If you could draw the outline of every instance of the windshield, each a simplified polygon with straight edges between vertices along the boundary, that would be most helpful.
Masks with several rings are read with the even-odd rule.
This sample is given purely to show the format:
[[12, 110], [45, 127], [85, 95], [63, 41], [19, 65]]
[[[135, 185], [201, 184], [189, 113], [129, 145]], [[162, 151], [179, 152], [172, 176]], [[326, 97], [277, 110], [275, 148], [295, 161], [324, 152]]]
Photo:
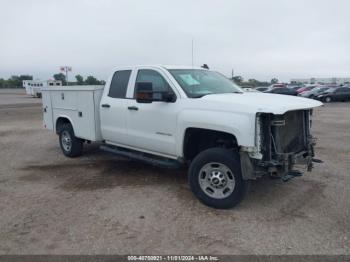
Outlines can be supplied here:
[[197, 98], [202, 97], [206, 95], [212, 94], [235, 93], [243, 93], [242, 89], [224, 76], [216, 72], [212, 71], [197, 69], [172, 69], [168, 70], [178, 83], [187, 95], [188, 97], [193, 98]]
[[323, 91], [325, 93], [330, 93], [334, 92], [336, 88], [329, 88]]
[[328, 87], [317, 87], [312, 90], [313, 91], [317, 93], [322, 92], [328, 89]]

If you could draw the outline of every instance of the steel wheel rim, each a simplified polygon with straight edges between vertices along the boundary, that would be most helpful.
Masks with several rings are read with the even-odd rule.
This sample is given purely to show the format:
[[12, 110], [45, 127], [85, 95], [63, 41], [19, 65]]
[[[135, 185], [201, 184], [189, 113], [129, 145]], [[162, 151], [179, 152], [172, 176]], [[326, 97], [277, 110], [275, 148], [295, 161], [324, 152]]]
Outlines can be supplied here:
[[203, 166], [199, 172], [199, 176], [198, 177], [200, 186], [204, 193], [208, 196], [215, 199], [222, 199], [227, 197], [234, 191], [235, 185], [235, 178], [230, 168], [225, 165], [221, 163], [214, 162], [210, 162]]
[[66, 152], [69, 152], [71, 150], [72, 144], [71, 136], [70, 136], [69, 132], [65, 131], [63, 131], [61, 137], [61, 142], [63, 147]]

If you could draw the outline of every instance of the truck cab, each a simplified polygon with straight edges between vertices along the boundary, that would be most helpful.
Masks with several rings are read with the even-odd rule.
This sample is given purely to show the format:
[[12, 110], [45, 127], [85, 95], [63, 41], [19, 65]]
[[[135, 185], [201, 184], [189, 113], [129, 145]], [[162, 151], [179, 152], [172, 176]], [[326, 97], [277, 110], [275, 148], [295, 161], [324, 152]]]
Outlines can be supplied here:
[[89, 87], [58, 87], [54, 89], [43, 89], [44, 125], [58, 134], [61, 147], [64, 154], [69, 157], [79, 156], [83, 151], [83, 142], [102, 142], [102, 149], [150, 163], [167, 167], [187, 166], [190, 188], [202, 203], [215, 208], [231, 208], [243, 199], [249, 181], [267, 175], [287, 180], [302, 174], [294, 168], [297, 164], [306, 165], [311, 171], [314, 154], [313, 148], [315, 141], [311, 133], [311, 125], [312, 109], [323, 103], [304, 98], [254, 92], [245, 92], [226, 77], [217, 72], [201, 68], [172, 66], [131, 66], [118, 68], [113, 71], [105, 86]]

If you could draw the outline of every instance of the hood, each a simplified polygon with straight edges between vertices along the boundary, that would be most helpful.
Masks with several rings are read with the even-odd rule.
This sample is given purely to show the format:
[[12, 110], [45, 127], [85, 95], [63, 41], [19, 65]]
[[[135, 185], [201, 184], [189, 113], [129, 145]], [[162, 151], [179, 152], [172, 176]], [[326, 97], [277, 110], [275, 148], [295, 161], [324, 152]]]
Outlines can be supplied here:
[[226, 108], [237, 108], [248, 111], [256, 112], [279, 114], [283, 114], [289, 111], [307, 109], [309, 109], [323, 105], [321, 102], [306, 98], [284, 95], [254, 92], [247, 93], [240, 93], [217, 94], [207, 95], [199, 99], [209, 102], [214, 102], [219, 103]]

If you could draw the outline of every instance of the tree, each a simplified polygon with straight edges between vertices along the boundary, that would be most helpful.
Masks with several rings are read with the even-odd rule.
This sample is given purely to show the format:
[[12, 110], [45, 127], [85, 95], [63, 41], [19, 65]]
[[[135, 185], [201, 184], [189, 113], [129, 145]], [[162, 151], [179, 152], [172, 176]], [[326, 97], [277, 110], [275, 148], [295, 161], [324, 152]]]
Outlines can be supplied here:
[[33, 80], [33, 76], [29, 75], [20, 75], [19, 78], [21, 81], [26, 80]]
[[271, 80], [271, 84], [275, 84], [279, 82], [280, 81], [276, 78], [272, 78]]
[[76, 75], [75, 77], [76, 79], [77, 85], [84, 85], [84, 80], [83, 76], [79, 75]]
[[84, 81], [86, 85], [99, 85], [101, 84], [99, 80], [98, 81], [95, 77], [91, 76], [88, 76], [85, 81]]
[[62, 81], [63, 85], [67, 84], [66, 83], [66, 76], [62, 73], [57, 73], [59, 74], [54, 74], [53, 76], [56, 81]]

